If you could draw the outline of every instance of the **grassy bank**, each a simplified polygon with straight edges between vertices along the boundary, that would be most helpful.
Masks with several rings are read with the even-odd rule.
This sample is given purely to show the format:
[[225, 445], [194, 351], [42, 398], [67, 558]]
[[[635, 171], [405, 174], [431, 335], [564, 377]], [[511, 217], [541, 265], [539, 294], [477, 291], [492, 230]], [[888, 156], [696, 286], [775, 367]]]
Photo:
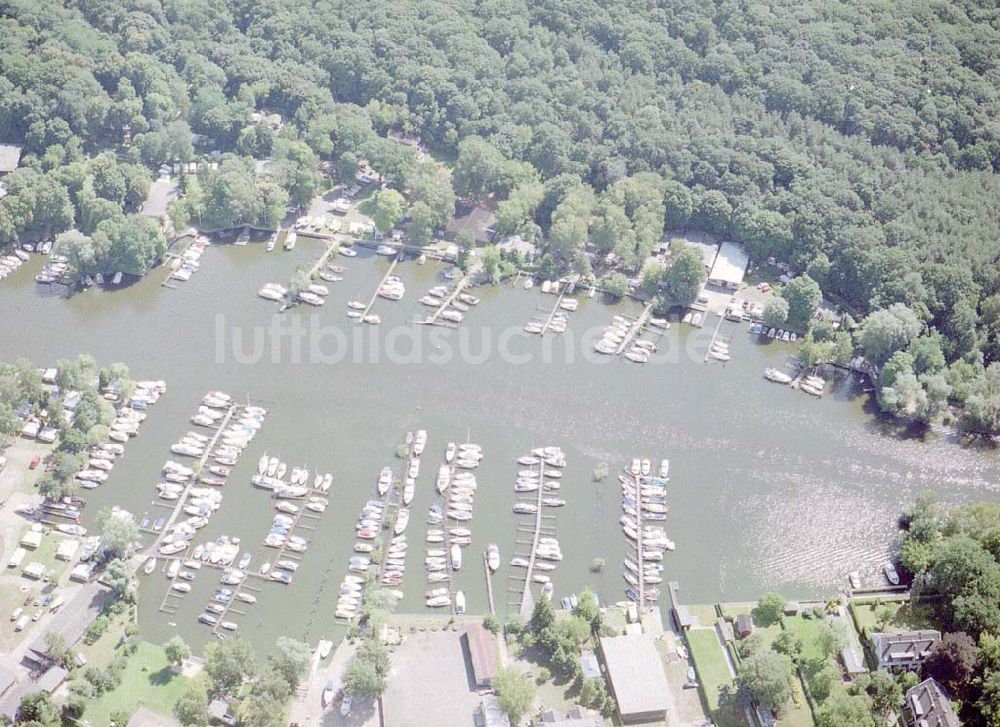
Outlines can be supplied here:
[[737, 727], [743, 724], [742, 717], [720, 707], [720, 696], [724, 689], [735, 689], [726, 661], [722, 646], [718, 639], [714, 628], [691, 629], [686, 633], [691, 659], [695, 667], [702, 694], [705, 700], [707, 709], [715, 723], [721, 727]]
[[120, 712], [131, 714], [142, 705], [158, 714], [170, 715], [188, 680], [172, 671], [162, 647], [142, 641], [135, 653], [129, 658], [120, 683], [117, 688], [102, 695], [87, 707], [83, 718], [96, 725], [110, 724], [110, 717], [113, 713]]

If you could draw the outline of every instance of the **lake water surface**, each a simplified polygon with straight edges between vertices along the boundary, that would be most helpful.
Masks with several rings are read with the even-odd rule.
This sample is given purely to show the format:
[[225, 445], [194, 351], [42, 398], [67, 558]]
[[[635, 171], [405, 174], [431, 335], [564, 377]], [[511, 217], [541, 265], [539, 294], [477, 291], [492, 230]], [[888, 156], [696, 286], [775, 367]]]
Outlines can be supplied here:
[[[621, 560], [627, 545], [619, 527], [620, 491], [614, 474], [634, 456], [671, 459], [670, 514], [665, 524], [678, 549], [664, 560], [666, 580], [678, 580], [685, 602], [750, 599], [767, 589], [798, 597], [831, 593], [856, 568], [872, 584], [896, 536], [895, 515], [920, 489], [935, 489], [946, 502], [996, 498], [1000, 461], [992, 451], [960, 446], [942, 435], [908, 436], [867, 412], [859, 383], [847, 378], [821, 400], [763, 380], [764, 367], [784, 364], [792, 349], [788, 344], [756, 341], [739, 325], [723, 323], [733, 358], [726, 366], [702, 360], [715, 319], [702, 331], [675, 324], [659, 343], [671, 362], [639, 365], [618, 359], [597, 363], [583, 360], [583, 332], [606, 325], [616, 312], [637, 313], [634, 303], [615, 306], [583, 297], [565, 338], [504, 335], [556, 300], [537, 291], [502, 287], [476, 290], [484, 299], [456, 332], [410, 324], [428, 311], [416, 300], [442, 279], [443, 267], [406, 262], [397, 268], [408, 289], [403, 302], [377, 301], [382, 327], [364, 327], [363, 347], [392, 336], [396, 352], [408, 353], [410, 338], [397, 332], [406, 326], [420, 343], [424, 358], [441, 357], [464, 336], [476, 354], [491, 340], [493, 354], [438, 363], [393, 363], [381, 347], [378, 359], [311, 362], [308, 347], [298, 360], [286, 345], [252, 363], [238, 361], [230, 344], [237, 327], [250, 354], [253, 331], [279, 320], [338, 327], [349, 337], [362, 330], [345, 316], [347, 299], [368, 300], [389, 263], [366, 253], [342, 262], [348, 269], [324, 308], [284, 314], [254, 294], [265, 281], [286, 282], [293, 271], [319, 254], [319, 243], [303, 240], [292, 253], [264, 253], [261, 246], [209, 248], [199, 272], [175, 290], [161, 287], [164, 270], [118, 292], [90, 291], [67, 298], [32, 281], [42, 262], [38, 257], [0, 284], [0, 360], [26, 356], [42, 366], [89, 351], [102, 364], [125, 361], [136, 378], [164, 378], [169, 386], [105, 485], [88, 496], [87, 521], [111, 503], [159, 517], [167, 512], [151, 503], [160, 467], [209, 388], [261, 401], [271, 413], [224, 489], [225, 501], [198, 540], [237, 534], [255, 553], [254, 566], [266, 559], [262, 541], [274, 512], [268, 493], [251, 487], [250, 478], [262, 451], [334, 475], [331, 502], [291, 587], [268, 584], [240, 622], [241, 632], [265, 647], [281, 633], [313, 640], [334, 633], [333, 603], [350, 554], [355, 516], [373, 494], [380, 467], [400, 464], [392, 455], [409, 428], [430, 432], [408, 534], [412, 543], [402, 611], [423, 609], [423, 520], [434, 497], [434, 477], [446, 443], [470, 438], [484, 446], [470, 547], [455, 586], [465, 591], [470, 612], [486, 611], [486, 591], [480, 555], [488, 541], [499, 542], [504, 565], [494, 580], [498, 608], [507, 609], [507, 567], [519, 519], [511, 511], [517, 457], [536, 445], [560, 445], [568, 456], [556, 524], [565, 559], [554, 574], [557, 598], [589, 584], [605, 601], [622, 599]], [[141, 620], [148, 640], [161, 642], [178, 630], [194, 644], [210, 635], [194, 621], [216, 584], [214, 571], [203, 569], [177, 614], [158, 612], [167, 581], [158, 573], [143, 578]], [[532, 355], [531, 363], [517, 363], [495, 352], [502, 334], [512, 353]], [[612, 474], [600, 484], [591, 480], [598, 461], [608, 462]], [[328, 332], [319, 350], [331, 358], [334, 339]], [[600, 574], [589, 570], [595, 557], [608, 561]], [[571, 335], [575, 361], [560, 354]], [[541, 359], [548, 344], [554, 347], [550, 362]]]

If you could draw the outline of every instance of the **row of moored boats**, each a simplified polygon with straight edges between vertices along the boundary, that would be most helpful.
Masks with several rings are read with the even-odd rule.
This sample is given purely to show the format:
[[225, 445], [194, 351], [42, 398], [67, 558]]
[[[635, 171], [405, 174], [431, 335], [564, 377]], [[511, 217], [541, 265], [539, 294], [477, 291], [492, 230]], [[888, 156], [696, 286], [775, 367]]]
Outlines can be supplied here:
[[761, 323], [754, 323], [749, 327], [749, 332], [760, 336], [790, 342], [795, 342], [798, 336], [796, 332], [783, 329], [776, 327], [771, 327]]
[[[513, 508], [514, 513], [534, 516], [539, 524], [540, 509], [563, 507], [566, 501], [560, 497], [561, 480], [566, 462], [565, 454], [559, 446], [545, 446], [532, 449], [529, 453], [519, 458], [517, 463], [525, 469], [519, 470], [514, 487], [516, 498]], [[550, 573], [563, 558], [558, 540], [552, 536], [543, 536], [538, 532], [533, 542], [532, 550], [528, 553], [515, 555], [510, 562], [511, 567], [530, 570], [530, 581], [542, 585], [542, 595], [550, 600], [554, 588]]]
[[[156, 403], [161, 395], [166, 391], [166, 384], [162, 381], [140, 381], [135, 383], [135, 390], [128, 401], [120, 402], [116, 410], [115, 418], [109, 427], [108, 434], [109, 441], [94, 446], [88, 451], [88, 464], [74, 475], [80, 486], [87, 489], [93, 489], [104, 483], [112, 470], [116, 460], [124, 454], [124, 445], [129, 439], [138, 435], [139, 428], [146, 417], [148, 407]], [[115, 391], [110, 390], [105, 395], [105, 399], [116, 400], [120, 397]]]
[[675, 544], [667, 536], [663, 526], [650, 524], [665, 521], [669, 508], [666, 499], [670, 467], [669, 459], [662, 460], [654, 476], [649, 459], [634, 458], [626, 472], [619, 477], [621, 487], [623, 514], [619, 520], [624, 532], [634, 549], [634, 554], [625, 558], [623, 576], [626, 582], [625, 592], [628, 599], [634, 602], [655, 603], [660, 599], [660, 585], [663, 581], [662, 564], [665, 552], [674, 550]]
[[[465, 314], [474, 306], [478, 305], [480, 299], [468, 293], [461, 292], [455, 295], [453, 289], [445, 285], [438, 285], [431, 288], [419, 301], [423, 305], [439, 310], [438, 317], [442, 319], [456, 324], [462, 322]], [[444, 309], [440, 310], [446, 303], [448, 304]]]
[[443, 499], [432, 504], [428, 514], [427, 549], [425, 559], [426, 578], [429, 584], [448, 583], [448, 586], [434, 586], [424, 594], [426, 605], [431, 608], [452, 607], [456, 614], [466, 613], [466, 601], [464, 592], [450, 588], [452, 573], [460, 570], [463, 563], [463, 549], [471, 544], [472, 533], [470, 527], [478, 482], [472, 470], [477, 469], [484, 456], [480, 444], [469, 442], [458, 444], [450, 441], [445, 447], [444, 462], [439, 467], [436, 479], [436, 491]]
[[184, 251], [179, 257], [175, 258], [171, 264], [171, 269], [170, 278], [178, 281], [185, 282], [191, 278], [193, 274], [199, 270], [202, 257], [209, 244], [209, 239], [199, 236]]

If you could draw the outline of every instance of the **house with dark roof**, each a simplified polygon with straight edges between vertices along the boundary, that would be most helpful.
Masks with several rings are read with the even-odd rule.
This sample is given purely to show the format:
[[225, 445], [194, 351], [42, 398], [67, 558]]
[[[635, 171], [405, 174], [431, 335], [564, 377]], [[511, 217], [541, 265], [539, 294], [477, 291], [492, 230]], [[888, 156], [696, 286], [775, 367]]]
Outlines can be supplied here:
[[921, 630], [893, 633], [873, 633], [872, 638], [872, 646], [879, 668], [895, 672], [906, 670], [917, 671], [929, 655], [933, 646], [941, 640], [941, 633], [935, 630]]
[[735, 632], [741, 639], [749, 636], [753, 633], [754, 629], [753, 621], [749, 613], [742, 613], [737, 615], [735, 622]]
[[496, 637], [481, 624], [470, 624], [466, 629], [463, 640], [469, 652], [473, 681], [478, 687], [489, 687], [497, 670]]
[[904, 716], [909, 727], [960, 727], [960, 721], [955, 713], [949, 697], [939, 683], [932, 678], [927, 679], [908, 690], [906, 694]]
[[455, 217], [448, 224], [446, 229], [447, 239], [454, 240], [459, 232], [466, 231], [470, 232], [477, 243], [483, 244], [488, 242], [492, 239], [496, 217], [493, 211], [483, 206], [478, 205], [473, 207], [457, 206]]

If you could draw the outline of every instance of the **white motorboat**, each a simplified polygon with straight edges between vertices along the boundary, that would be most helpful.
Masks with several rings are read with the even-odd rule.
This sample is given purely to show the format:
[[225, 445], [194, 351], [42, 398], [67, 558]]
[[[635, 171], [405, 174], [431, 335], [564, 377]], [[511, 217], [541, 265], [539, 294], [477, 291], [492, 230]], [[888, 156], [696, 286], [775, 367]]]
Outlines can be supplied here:
[[392, 480], [392, 470], [387, 466], [382, 468], [379, 477], [377, 486], [378, 494], [381, 496], [385, 496], [391, 486]]
[[487, 563], [491, 572], [496, 572], [500, 565], [500, 554], [498, 546], [496, 543], [490, 543], [487, 547], [486, 556], [487, 554]]
[[410, 520], [410, 510], [407, 508], [401, 508], [398, 513], [393, 529], [393, 533], [398, 536], [404, 532]]
[[450, 560], [452, 569], [456, 571], [461, 568], [462, 560], [462, 551], [458, 544], [452, 544], [450, 551]]
[[436, 488], [438, 493], [442, 493], [448, 488], [451, 478], [451, 473], [450, 468], [446, 465], [442, 465], [439, 469], [436, 481]]

